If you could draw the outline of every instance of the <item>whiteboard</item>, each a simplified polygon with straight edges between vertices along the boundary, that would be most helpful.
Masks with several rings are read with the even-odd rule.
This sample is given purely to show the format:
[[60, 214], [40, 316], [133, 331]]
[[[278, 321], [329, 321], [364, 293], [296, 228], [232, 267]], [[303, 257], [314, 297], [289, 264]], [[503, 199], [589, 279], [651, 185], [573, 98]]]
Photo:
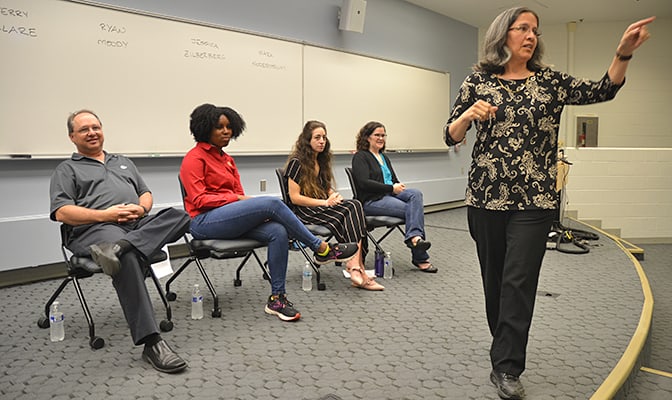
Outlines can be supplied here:
[[419, 151], [446, 148], [442, 135], [442, 129], [450, 113], [450, 85], [449, 74], [437, 72], [383, 60], [314, 47], [305, 47], [304, 80], [305, 84], [304, 103], [306, 120], [315, 119], [325, 122], [333, 151], [345, 151], [355, 149], [356, 134], [367, 121], [377, 121], [385, 125], [388, 136], [386, 149], [401, 151]]
[[4, 99], [0, 121], [0, 155], [65, 156], [76, 149], [67, 137], [66, 118], [70, 112], [85, 108], [94, 110], [103, 121], [106, 151], [143, 156], [183, 155], [195, 144], [189, 132], [189, 114], [197, 106], [205, 102], [235, 108], [247, 122], [248, 130], [226, 150], [234, 154], [288, 154], [306, 119], [318, 119], [326, 122], [334, 151], [354, 150], [355, 135], [365, 122], [377, 119], [388, 127], [388, 147], [403, 150], [445, 149], [440, 132], [449, 114], [449, 79], [447, 74], [376, 59], [189, 21], [160, 17], [67, 0], [0, 0], [0, 46], [3, 55], [0, 64], [0, 90]]
[[[2, 117], [0, 121], [0, 154], [64, 155], [75, 149], [67, 137], [66, 120], [69, 113], [82, 108], [93, 109], [102, 120], [106, 136], [105, 147], [108, 151], [130, 154], [159, 155], [169, 153], [183, 154], [195, 144], [189, 130], [189, 114], [197, 106], [205, 102], [235, 108], [247, 122], [248, 130], [231, 145], [236, 151], [267, 152], [286, 148], [286, 138], [276, 135], [278, 127], [302, 126], [302, 48], [300, 44], [232, 31], [58, 0], [0, 0], [0, 6], [24, 12], [25, 17], [0, 15], [0, 24], [5, 27], [0, 35], [2, 54], [0, 88], [3, 94]], [[26, 27], [35, 32], [33, 36], [11, 31], [9, 27]]]

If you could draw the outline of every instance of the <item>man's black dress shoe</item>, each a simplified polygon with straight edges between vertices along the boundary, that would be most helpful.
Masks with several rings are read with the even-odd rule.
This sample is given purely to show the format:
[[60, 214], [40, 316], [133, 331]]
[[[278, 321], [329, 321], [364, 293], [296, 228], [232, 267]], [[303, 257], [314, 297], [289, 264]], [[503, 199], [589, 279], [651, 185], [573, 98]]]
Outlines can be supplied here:
[[93, 261], [102, 268], [104, 273], [111, 276], [115, 276], [119, 272], [121, 265], [118, 256], [122, 248], [118, 244], [108, 243], [102, 243], [100, 244], [95, 244], [90, 246], [90, 251]]
[[182, 371], [188, 367], [187, 363], [171, 349], [169, 345], [163, 340], [161, 340], [152, 346], [145, 345], [142, 356], [143, 359], [151, 364], [157, 371], [168, 373], [176, 373]]
[[522, 400], [525, 396], [524, 389], [519, 379], [519, 377], [501, 372], [497, 372], [493, 370], [490, 375], [490, 380], [497, 388], [498, 395], [501, 399]]

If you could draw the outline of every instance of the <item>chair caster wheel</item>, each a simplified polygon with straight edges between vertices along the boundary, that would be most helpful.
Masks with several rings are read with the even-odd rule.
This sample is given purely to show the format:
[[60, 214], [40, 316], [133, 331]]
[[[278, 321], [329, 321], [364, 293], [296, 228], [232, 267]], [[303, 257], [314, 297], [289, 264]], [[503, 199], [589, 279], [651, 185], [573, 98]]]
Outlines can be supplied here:
[[326, 284], [322, 283], [319, 283], [317, 287], [318, 289], [318, 291], [322, 291], [326, 290]]
[[161, 331], [164, 332], [171, 332], [174, 326], [173, 322], [169, 320], [162, 320], [159, 326]]
[[101, 348], [104, 347], [105, 343], [104, 339], [100, 337], [96, 336], [95, 336], [91, 338], [90, 339], [89, 344], [92, 349], [96, 350]]
[[237, 287], [241, 286], [242, 284], [242, 280], [238, 279], [234, 279], [234, 286]]
[[217, 310], [213, 310], [211, 315], [212, 315], [213, 318], [220, 318], [221, 316], [221, 309], [215, 309]]
[[48, 318], [44, 316], [41, 316], [38, 321], [37, 324], [39, 328], [45, 329], [50, 327], [50, 322]]
[[170, 291], [166, 293], [166, 299], [169, 301], [175, 301], [177, 297], [176, 293], [174, 292], [170, 292]]

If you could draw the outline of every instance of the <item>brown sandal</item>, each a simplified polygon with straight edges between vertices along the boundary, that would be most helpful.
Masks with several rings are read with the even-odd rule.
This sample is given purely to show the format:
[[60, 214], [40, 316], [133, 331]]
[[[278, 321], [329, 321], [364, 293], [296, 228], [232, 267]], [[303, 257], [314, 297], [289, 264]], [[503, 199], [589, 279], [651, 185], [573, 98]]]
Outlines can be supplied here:
[[[368, 277], [368, 276], [361, 266], [355, 267], [346, 267], [346, 270], [350, 273], [350, 277], [352, 286], [366, 290], [375, 291], [380, 291], [384, 290], [384, 286], [380, 285], [374, 280]], [[359, 279], [355, 278], [353, 272], [358, 272], [360, 276]]]

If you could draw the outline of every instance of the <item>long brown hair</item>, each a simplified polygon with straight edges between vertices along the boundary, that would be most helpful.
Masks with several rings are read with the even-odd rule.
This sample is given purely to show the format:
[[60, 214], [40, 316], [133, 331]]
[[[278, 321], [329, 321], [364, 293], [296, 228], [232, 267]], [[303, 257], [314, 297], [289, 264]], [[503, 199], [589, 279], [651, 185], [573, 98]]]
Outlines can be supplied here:
[[332, 160], [333, 156], [330, 147], [330, 143], [327, 136], [324, 150], [316, 156], [319, 169], [319, 173], [315, 175], [315, 153], [310, 144], [312, 137], [313, 131], [318, 128], [323, 128], [327, 132], [326, 125], [321, 121], [311, 120], [305, 123], [302, 131], [296, 141], [290, 154], [285, 169], [291, 159], [295, 158], [299, 160], [302, 172], [300, 185], [302, 194], [309, 197], [321, 199], [325, 199], [328, 197], [329, 189], [333, 187], [335, 183], [332, 168]]

